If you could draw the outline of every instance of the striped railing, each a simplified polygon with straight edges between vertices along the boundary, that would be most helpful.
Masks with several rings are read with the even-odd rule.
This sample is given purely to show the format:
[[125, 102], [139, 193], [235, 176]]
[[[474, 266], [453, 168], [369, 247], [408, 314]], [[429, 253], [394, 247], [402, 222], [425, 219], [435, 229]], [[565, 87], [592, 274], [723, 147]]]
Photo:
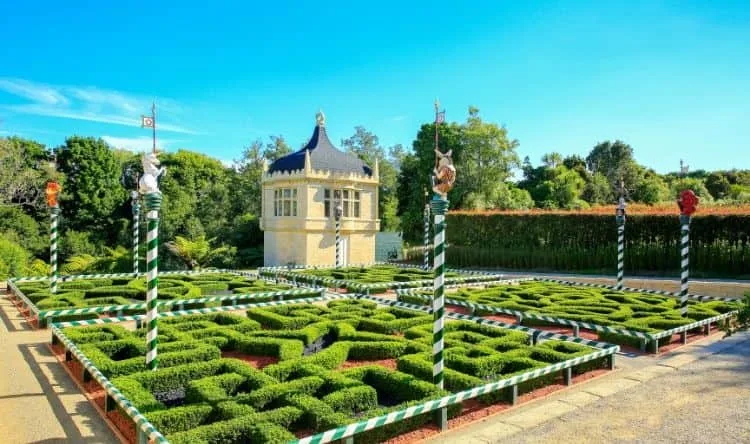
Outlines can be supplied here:
[[[108, 398], [115, 402], [130, 418], [135, 423], [139, 442], [167, 443], [168, 442], [160, 432], [132, 404], [92, 363], [76, 346], [71, 340], [64, 335], [57, 324], [53, 324], [51, 328], [53, 336], [53, 343], [59, 341], [71, 355], [75, 357], [89, 374], [98, 382], [105, 391]], [[105, 409], [108, 404], [105, 399]]]

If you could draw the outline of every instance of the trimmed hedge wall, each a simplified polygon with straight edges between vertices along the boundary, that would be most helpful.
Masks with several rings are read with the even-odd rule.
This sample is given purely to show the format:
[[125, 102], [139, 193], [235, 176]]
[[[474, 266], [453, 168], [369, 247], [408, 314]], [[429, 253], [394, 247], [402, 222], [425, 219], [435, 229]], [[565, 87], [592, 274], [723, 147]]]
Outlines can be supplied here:
[[[458, 267], [492, 267], [570, 271], [599, 271], [614, 273], [616, 264], [616, 224], [614, 215], [587, 215], [581, 214], [559, 215], [536, 214], [522, 215], [513, 214], [469, 215], [448, 213], [447, 218], [447, 264]], [[692, 220], [690, 238], [691, 243], [690, 256], [691, 274], [697, 276], [719, 276], [750, 277], [750, 216], [714, 216], [697, 214]], [[678, 274], [680, 261], [680, 226], [676, 207], [674, 216], [652, 215], [629, 215], [626, 222], [625, 269], [631, 274], [645, 273]]]

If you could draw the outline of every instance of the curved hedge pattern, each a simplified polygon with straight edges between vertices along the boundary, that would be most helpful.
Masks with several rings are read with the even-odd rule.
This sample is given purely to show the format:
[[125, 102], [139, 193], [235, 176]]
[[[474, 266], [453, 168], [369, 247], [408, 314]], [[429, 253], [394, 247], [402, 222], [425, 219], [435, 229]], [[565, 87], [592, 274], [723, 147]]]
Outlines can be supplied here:
[[[137, 408], [173, 443], [285, 442], [307, 434], [321, 432], [448, 395], [431, 383], [431, 316], [394, 307], [380, 308], [365, 300], [336, 300], [324, 305], [305, 304], [248, 309], [247, 316], [223, 313], [167, 318], [160, 320], [160, 369], [146, 372], [143, 360], [145, 331], [132, 332], [113, 325], [69, 328], [63, 331]], [[531, 347], [528, 334], [458, 320], [446, 324], [446, 389], [458, 391], [594, 352], [594, 348], [553, 340]], [[380, 442], [432, 420], [426, 413], [357, 436], [357, 442]], [[220, 357], [228, 353], [274, 357], [277, 361], [259, 370], [239, 359]], [[362, 362], [350, 369], [346, 361], [372, 361], [395, 358], [397, 371], [369, 362]], [[521, 391], [549, 383], [551, 376], [522, 383]], [[481, 396], [480, 402], [495, 402], [506, 396], [501, 392]], [[460, 413], [460, 404], [448, 408], [451, 416]], [[583, 364], [577, 371], [584, 371], [600, 362]]]

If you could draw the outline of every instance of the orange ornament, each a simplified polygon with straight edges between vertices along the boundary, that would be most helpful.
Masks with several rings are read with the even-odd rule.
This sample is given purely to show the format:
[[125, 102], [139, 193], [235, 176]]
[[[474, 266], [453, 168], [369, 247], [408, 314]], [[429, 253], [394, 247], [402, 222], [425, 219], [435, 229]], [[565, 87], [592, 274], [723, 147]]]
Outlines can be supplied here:
[[58, 207], [58, 202], [57, 198], [60, 191], [61, 187], [56, 181], [51, 181], [47, 183], [45, 191], [48, 207]]

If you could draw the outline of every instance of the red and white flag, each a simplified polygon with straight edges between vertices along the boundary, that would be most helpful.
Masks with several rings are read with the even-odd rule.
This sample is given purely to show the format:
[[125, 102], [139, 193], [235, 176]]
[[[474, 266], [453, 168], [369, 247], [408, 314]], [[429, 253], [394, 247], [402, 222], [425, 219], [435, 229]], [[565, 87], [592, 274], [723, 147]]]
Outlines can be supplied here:
[[441, 111], [436, 114], [436, 122], [437, 124], [444, 123], [445, 121], [445, 111]]
[[142, 122], [142, 128], [154, 128], [154, 120], [152, 117], [143, 115], [141, 116]]

